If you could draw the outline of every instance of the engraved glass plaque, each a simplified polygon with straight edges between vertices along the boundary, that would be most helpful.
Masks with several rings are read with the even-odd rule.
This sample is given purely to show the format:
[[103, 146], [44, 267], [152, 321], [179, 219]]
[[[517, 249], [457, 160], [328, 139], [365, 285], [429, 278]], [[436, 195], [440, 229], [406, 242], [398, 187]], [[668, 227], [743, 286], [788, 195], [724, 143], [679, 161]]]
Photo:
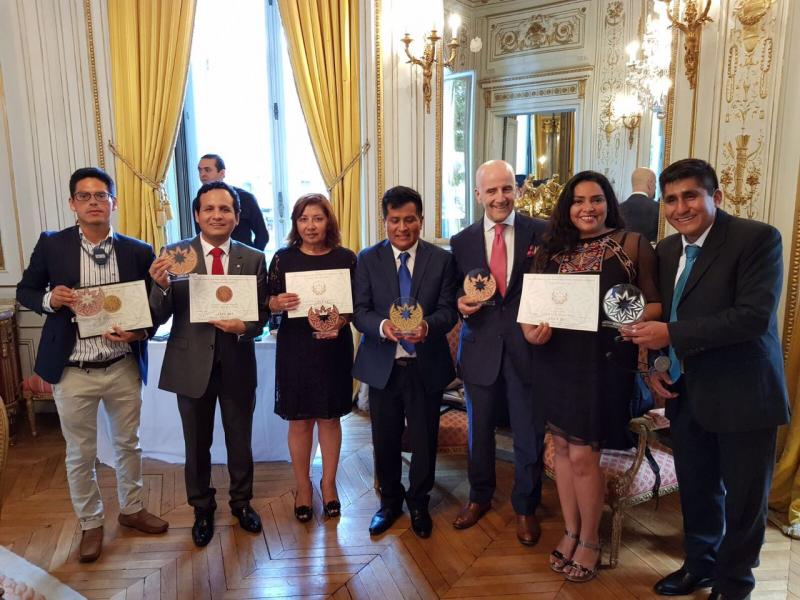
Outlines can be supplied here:
[[609, 289], [605, 295], [602, 304], [604, 312], [608, 319], [602, 322], [602, 326], [618, 329], [623, 326], [632, 324], [642, 319], [646, 305], [646, 301], [641, 290], [632, 284], [617, 284]]
[[390, 321], [398, 330], [397, 334], [399, 337], [412, 335], [423, 319], [423, 311], [421, 306], [414, 297], [400, 297], [395, 300], [390, 307], [389, 314]]
[[194, 271], [198, 263], [199, 258], [197, 253], [191, 245], [186, 244], [184, 245], [177, 245], [168, 247], [164, 249], [164, 255], [169, 261], [168, 275], [171, 280], [186, 279], [189, 273]]
[[477, 268], [468, 272], [465, 277], [463, 285], [466, 299], [470, 302], [485, 305], [493, 305], [496, 303], [492, 300], [497, 290], [496, 282], [493, 276], [488, 270], [481, 268]]
[[309, 324], [314, 330], [313, 334], [314, 339], [332, 339], [338, 337], [341, 317], [339, 311], [335, 305], [327, 306], [320, 304], [315, 306], [311, 306], [308, 311], [308, 320]]

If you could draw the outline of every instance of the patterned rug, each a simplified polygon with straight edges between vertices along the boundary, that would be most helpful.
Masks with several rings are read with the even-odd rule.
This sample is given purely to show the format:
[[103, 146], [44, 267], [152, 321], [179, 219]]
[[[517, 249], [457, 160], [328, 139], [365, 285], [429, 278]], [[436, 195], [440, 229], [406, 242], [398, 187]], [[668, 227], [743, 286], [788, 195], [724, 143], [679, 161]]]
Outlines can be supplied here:
[[43, 570], [10, 551], [4, 547], [0, 545], [0, 585], [4, 590], [3, 600], [85, 600], [85, 597], [79, 594], [56, 579]]

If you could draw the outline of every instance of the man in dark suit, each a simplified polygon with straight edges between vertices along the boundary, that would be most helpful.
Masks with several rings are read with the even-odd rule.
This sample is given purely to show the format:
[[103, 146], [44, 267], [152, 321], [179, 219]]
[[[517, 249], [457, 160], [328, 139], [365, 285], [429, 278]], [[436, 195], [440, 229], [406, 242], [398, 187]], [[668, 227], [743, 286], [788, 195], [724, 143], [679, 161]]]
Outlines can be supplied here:
[[[231, 235], [232, 239], [257, 249], [263, 251], [269, 240], [269, 235], [260, 206], [253, 194], [239, 187], [231, 186], [236, 191], [239, 198], [240, 211], [239, 220]], [[222, 158], [216, 154], [206, 154], [201, 157], [198, 166], [198, 174], [203, 185], [211, 182], [224, 180], [225, 174], [225, 164]], [[200, 233], [199, 223], [195, 223], [195, 232]]]
[[[150, 294], [150, 306], [156, 320], [163, 324], [171, 315], [173, 320], [159, 383], [159, 388], [176, 393], [185, 438], [186, 454], [185, 476], [188, 501], [196, 513], [192, 534], [195, 545], [206, 546], [213, 537], [215, 489], [210, 486], [211, 466], [210, 457], [216, 404], [219, 399], [226, 442], [230, 480], [230, 508], [244, 530], [255, 533], [261, 531], [260, 517], [250, 504], [253, 493], [252, 424], [257, 383], [254, 338], [261, 334], [268, 317], [266, 306], [266, 267], [263, 253], [231, 239], [231, 233], [238, 221], [239, 207], [236, 192], [224, 182], [214, 181], [201, 187], [193, 203], [194, 216], [201, 229], [200, 235], [167, 248], [151, 267], [150, 274], [155, 282]], [[232, 319], [198, 323], [191, 323], [188, 280], [171, 281], [167, 274], [173, 263], [167, 256], [169, 250], [188, 245], [197, 258], [193, 273], [224, 275], [253, 275], [257, 280], [259, 320], [250, 322]]]
[[[371, 535], [379, 535], [388, 529], [401, 514], [404, 498], [409, 508], [413, 530], [419, 537], [426, 538], [431, 534], [432, 522], [428, 509], [430, 491], [434, 482], [440, 406], [444, 389], [453, 379], [455, 374], [446, 336], [457, 320], [455, 305], [456, 282], [452, 257], [447, 251], [420, 239], [423, 221], [421, 196], [409, 187], [397, 186], [387, 191], [381, 200], [387, 239], [360, 252], [356, 271], [354, 293], [354, 324], [363, 335], [353, 369], [353, 376], [368, 384], [376, 474], [380, 486], [381, 506], [373, 518], [369, 530]], [[422, 306], [423, 320], [410, 335], [402, 335], [389, 319], [390, 307], [399, 297], [412, 297]], [[408, 491], [401, 484], [401, 435], [407, 426], [412, 452]]]
[[668, 375], [656, 374], [651, 382], [655, 391], [667, 399], [667, 415], [670, 420], [683, 514], [685, 560], [682, 568], [657, 582], [654, 590], [661, 595], [682, 595], [714, 585], [709, 599], [746, 599], [755, 585], [752, 568], [757, 565], [766, 525], [767, 499], [775, 457], [777, 427], [788, 422], [787, 396], [776, 318], [782, 282], [782, 254], [780, 233], [773, 227], [760, 222], [733, 217], [719, 208], [723, 198], [713, 168], [703, 160], [685, 159], [668, 166], [659, 178], [666, 219], [679, 232], [664, 239], [658, 246], [660, 288], [664, 302], [664, 322], [644, 322], [625, 329], [622, 334], [652, 350], [669, 347], [674, 364]]
[[544, 420], [532, 392], [531, 367], [531, 347], [526, 341], [516, 320], [521, 296], [523, 274], [527, 272], [533, 257], [533, 250], [546, 228], [546, 223], [514, 212], [515, 182], [512, 167], [504, 161], [495, 160], [482, 164], [476, 172], [476, 199], [484, 208], [484, 217], [450, 239], [460, 282], [472, 270], [480, 268], [493, 274], [499, 290], [493, 299], [495, 305], [483, 305], [465, 296], [463, 288], [459, 291], [458, 309], [463, 318], [458, 357], [461, 378], [464, 382], [469, 416], [470, 438], [469, 461], [470, 498], [452, 523], [456, 529], [472, 527], [489, 508], [495, 488], [495, 433], [496, 413], [507, 403], [514, 437], [515, 479], [511, 502], [517, 517], [517, 538], [523, 545], [534, 545], [541, 534], [534, 513], [540, 501]]
[[141, 453], [138, 436], [141, 402], [141, 382], [146, 381], [147, 365], [146, 341], [148, 334], [146, 330], [124, 331], [117, 327], [102, 336], [80, 339], [74, 319], [78, 299], [75, 288], [141, 280], [149, 284], [148, 269], [154, 258], [152, 248], [144, 242], [113, 232], [110, 217], [117, 206], [113, 180], [102, 169], [82, 168], [72, 174], [69, 184], [70, 193], [69, 204], [78, 224], [58, 232], [43, 232], [34, 249], [29, 265], [17, 287], [17, 299], [21, 304], [46, 317], [34, 371], [53, 386], [53, 394], [66, 444], [66, 467], [71, 499], [82, 530], [79, 557], [83, 563], [98, 559], [102, 549], [104, 511], [95, 471], [98, 405], [101, 400], [109, 417], [116, 460], [115, 465], [120, 506], [119, 523], [147, 533], [165, 532], [169, 523], [147, 512], [142, 491]]
[[619, 205], [625, 223], [626, 229], [641, 233], [651, 242], [656, 242], [658, 235], [658, 224], [659, 210], [658, 203], [654, 201], [656, 181], [655, 173], [647, 168], [641, 167], [634, 170], [631, 179], [633, 192], [626, 201]]

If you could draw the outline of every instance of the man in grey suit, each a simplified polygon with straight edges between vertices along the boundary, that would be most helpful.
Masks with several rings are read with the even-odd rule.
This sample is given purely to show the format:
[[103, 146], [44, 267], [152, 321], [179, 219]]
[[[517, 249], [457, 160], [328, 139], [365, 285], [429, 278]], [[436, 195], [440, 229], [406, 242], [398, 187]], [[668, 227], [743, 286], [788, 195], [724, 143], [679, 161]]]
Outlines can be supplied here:
[[651, 242], [656, 242], [658, 233], [659, 204], [653, 200], [655, 196], [656, 178], [655, 173], [648, 168], [641, 167], [634, 170], [631, 178], [633, 193], [619, 206], [627, 229], [642, 234]]
[[[173, 322], [159, 382], [159, 388], [176, 393], [184, 432], [186, 451], [185, 479], [189, 505], [194, 506], [195, 518], [192, 534], [196, 546], [206, 546], [213, 536], [215, 489], [210, 486], [211, 465], [210, 458], [216, 403], [219, 398], [226, 441], [230, 479], [230, 507], [244, 529], [254, 533], [261, 531], [261, 519], [251, 506], [253, 473], [251, 438], [253, 412], [255, 407], [256, 363], [253, 339], [261, 333], [268, 317], [266, 306], [266, 268], [264, 254], [230, 238], [239, 219], [240, 207], [236, 191], [222, 181], [215, 181], [202, 186], [193, 202], [193, 212], [201, 232], [197, 237], [167, 247], [149, 269], [155, 284], [150, 293], [150, 306], [156, 321], [161, 324], [172, 316]], [[234, 319], [197, 323], [190, 323], [188, 280], [171, 281], [167, 273], [175, 262], [166, 255], [172, 250], [188, 246], [195, 252], [186, 259], [187, 270], [199, 274], [255, 275], [257, 279], [259, 321], [248, 322]], [[197, 262], [192, 269], [187, 268], [192, 262]]]

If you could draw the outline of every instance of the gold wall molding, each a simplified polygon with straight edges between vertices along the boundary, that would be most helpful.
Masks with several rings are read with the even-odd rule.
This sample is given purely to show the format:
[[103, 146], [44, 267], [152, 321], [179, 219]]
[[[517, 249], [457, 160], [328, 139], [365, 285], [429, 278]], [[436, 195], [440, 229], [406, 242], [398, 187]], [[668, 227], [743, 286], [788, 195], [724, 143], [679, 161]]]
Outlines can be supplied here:
[[536, 80], [546, 77], [580, 73], [590, 74], [595, 69], [594, 65], [579, 66], [561, 69], [555, 69], [536, 71], [527, 73], [520, 75], [507, 76], [483, 79], [477, 82], [481, 87], [490, 89], [494, 87], [505, 86], [510, 83], [518, 81], [522, 82]]
[[[669, 89], [665, 111], [664, 128], [664, 149], [661, 166], [662, 170], [671, 163], [671, 150], [674, 120], [675, 98], [675, 87], [673, 84]], [[679, 30], [673, 27], [672, 34], [671, 59], [669, 76], [673, 83], [676, 79], [679, 42]], [[664, 237], [666, 225], [663, 203], [659, 201], [659, 215], [658, 234], [657, 236], [659, 240]], [[677, 10], [677, 4], [680, 0], [673, 0], [673, 10]], [[694, 129], [694, 122], [690, 125]]]
[[800, 295], [800, 168], [798, 172], [795, 200], [795, 210], [793, 231], [791, 243], [790, 258], [787, 274], [787, 292], [783, 332], [784, 363], [788, 359], [788, 354], [792, 338], [795, 332], [796, 318], [799, 309]]
[[724, 206], [735, 215], [750, 218], [764, 218], [769, 213], [762, 179], [767, 167], [765, 163], [774, 101], [774, 39], [777, 21], [772, 7], [775, 0], [739, 0], [734, 6], [729, 21], [731, 32], [725, 56], [719, 149], [717, 155]]
[[529, 14], [520, 19], [489, 22], [489, 31], [491, 43], [490, 61], [516, 56], [530, 56], [545, 51], [579, 48], [585, 43], [585, 29], [586, 7], [547, 14]]
[[385, 188], [384, 153], [383, 92], [383, 61], [381, 28], [382, 10], [382, 0], [374, 0], [375, 63], [375, 90], [376, 112], [376, 228], [376, 240], [382, 239], [384, 234], [381, 201]]
[[[0, 64], [0, 119], [4, 133], [4, 142], [6, 146], [7, 165], [9, 176], [8, 184], [11, 192], [11, 202], [15, 223], [20, 274], [25, 267], [20, 216], [13, 156], [13, 149], [6, 102], [3, 70]], [[0, 273], [14, 276], [7, 263], [9, 253], [4, 252], [3, 241], [0, 238]]]
[[84, 13], [86, 30], [89, 67], [89, 72], [93, 105], [95, 128], [98, 166], [105, 171], [104, 137], [103, 137], [97, 76], [94, 36], [94, 31], [91, 6], [91, 0], [84, 0]]
[[500, 90], [494, 91], [491, 99], [492, 107], [499, 103], [515, 101], [515, 100], [541, 98], [570, 95], [579, 96], [580, 90], [578, 83], [545, 87], [513, 91], [506, 91]]

